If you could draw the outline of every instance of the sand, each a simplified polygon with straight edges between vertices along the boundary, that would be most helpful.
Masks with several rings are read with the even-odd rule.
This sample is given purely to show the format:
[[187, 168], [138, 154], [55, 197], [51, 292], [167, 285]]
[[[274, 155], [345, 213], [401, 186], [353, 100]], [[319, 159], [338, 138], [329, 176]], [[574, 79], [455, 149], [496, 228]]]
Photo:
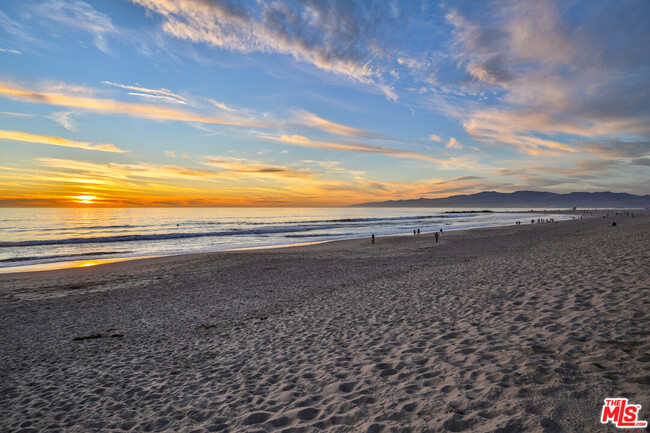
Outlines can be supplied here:
[[604, 397], [624, 397], [642, 406], [641, 419], [650, 420], [650, 217], [614, 216], [595, 217], [563, 222], [444, 233], [437, 245], [431, 236], [378, 238], [376, 246], [364, 239], [285, 249], [192, 255], [122, 262], [88, 268], [0, 275], [0, 422], [2, 431], [91, 431], [372, 432], [613, 432], [616, 428], [598, 423]]

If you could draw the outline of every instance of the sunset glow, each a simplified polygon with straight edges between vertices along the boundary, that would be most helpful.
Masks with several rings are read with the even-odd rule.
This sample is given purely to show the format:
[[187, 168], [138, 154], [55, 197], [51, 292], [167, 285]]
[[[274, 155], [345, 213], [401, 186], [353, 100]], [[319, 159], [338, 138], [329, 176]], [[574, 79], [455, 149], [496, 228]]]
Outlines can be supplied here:
[[0, 207], [95, 206], [341, 206], [368, 201], [442, 197], [484, 191], [546, 190], [556, 192], [605, 191], [647, 194], [650, 181], [650, 107], [647, 96], [650, 80], [648, 2], [581, 2], [378, 2], [371, 7], [362, 2], [225, 2], [142, 0], [112, 2], [90, 1], [28, 0], [0, 5]]
[[89, 195], [80, 195], [82, 196], [78, 196], [74, 197], [76, 203], [85, 204], [94, 204], [97, 199], [97, 197]]

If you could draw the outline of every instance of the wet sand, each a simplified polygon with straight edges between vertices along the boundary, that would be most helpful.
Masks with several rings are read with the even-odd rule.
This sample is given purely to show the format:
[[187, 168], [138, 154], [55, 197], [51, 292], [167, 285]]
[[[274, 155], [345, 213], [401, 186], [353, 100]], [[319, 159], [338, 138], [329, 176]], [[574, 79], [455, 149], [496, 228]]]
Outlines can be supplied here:
[[650, 217], [614, 216], [610, 217], [444, 233], [437, 245], [431, 235], [379, 238], [374, 246], [367, 240], [348, 240], [303, 247], [176, 256], [114, 263], [86, 268], [0, 275], [0, 418], [3, 431], [280, 431], [385, 432], [394, 431], [559, 432], [616, 430], [598, 423], [604, 397], [625, 397], [642, 406], [641, 419], [650, 419]]

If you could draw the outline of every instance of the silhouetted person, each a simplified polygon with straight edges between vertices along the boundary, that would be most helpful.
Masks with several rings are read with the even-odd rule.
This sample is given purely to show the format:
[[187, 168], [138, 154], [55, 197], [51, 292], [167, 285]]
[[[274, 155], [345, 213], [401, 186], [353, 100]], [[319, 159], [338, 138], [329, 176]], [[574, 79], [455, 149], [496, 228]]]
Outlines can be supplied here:
[[435, 242], [438, 243], [439, 233], [437, 232], [435, 232]]
[[416, 235], [416, 231], [414, 228], [413, 232], [414, 236]]
[[420, 235], [420, 230], [418, 227], [417, 232], [417, 234]]
[[375, 242], [375, 236], [376, 235], [372, 234], [371, 238], [371, 242], [374, 246]]

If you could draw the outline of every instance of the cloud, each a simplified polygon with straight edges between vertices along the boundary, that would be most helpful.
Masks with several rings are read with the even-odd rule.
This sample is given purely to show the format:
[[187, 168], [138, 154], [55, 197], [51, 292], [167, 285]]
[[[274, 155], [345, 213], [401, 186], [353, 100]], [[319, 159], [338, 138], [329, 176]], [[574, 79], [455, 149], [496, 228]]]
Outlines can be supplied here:
[[445, 147], [451, 149], [462, 149], [462, 145], [453, 137], [451, 137], [446, 144]]
[[549, 1], [522, 0], [487, 3], [474, 7], [466, 7], [461, 3], [450, 8], [445, 18], [453, 29], [452, 51], [457, 64], [466, 75], [461, 82], [467, 92], [478, 95], [488, 92], [496, 96], [483, 102], [476, 98], [459, 112], [466, 130], [475, 138], [492, 144], [513, 146], [526, 153], [553, 153], [580, 150], [580, 146], [554, 137], [561, 134], [584, 138], [614, 138], [624, 136], [650, 137], [650, 99], [646, 96], [650, 84], [650, 58], [647, 54], [650, 38], [646, 16], [650, 15], [650, 2], [632, 2], [622, 8], [611, 2], [570, 3]]
[[246, 111], [239, 109], [233, 108], [222, 102], [217, 101], [213, 99], [208, 99], [213, 105], [221, 110], [233, 115], [240, 116], [251, 116]]
[[165, 150], [164, 152], [166, 156], [172, 157], [176, 157], [177, 156], [175, 151]]
[[169, 90], [164, 88], [158, 89], [151, 89], [139, 86], [134, 86], [115, 83], [108, 81], [102, 81], [103, 84], [120, 88], [133, 91], [128, 93], [130, 95], [163, 100], [182, 104], [186, 104], [187, 102], [186, 98], [174, 93]]
[[[39, 91], [44, 92], [64, 93], [77, 95], [82, 96], [91, 96], [97, 93], [95, 89], [87, 86], [63, 82], [55, 81], [45, 81], [40, 83], [39, 84]], [[1, 81], [0, 85], [4, 85]], [[7, 87], [11, 85], [7, 83]]]
[[294, 110], [294, 121], [300, 125], [340, 135], [362, 138], [381, 138], [381, 135], [369, 131], [340, 124], [329, 121], [318, 116], [310, 112], [303, 110]]
[[285, 54], [323, 70], [373, 86], [394, 101], [397, 97], [392, 87], [382, 82], [380, 66], [372, 62], [380, 57], [382, 41], [388, 32], [381, 32], [386, 25], [396, 25], [400, 18], [399, 13], [390, 13], [389, 8], [355, 2], [320, 1], [298, 2], [253, 2], [186, 0], [178, 3], [165, 0], [131, 0], [135, 3], [161, 16], [163, 31], [174, 37], [225, 49], [247, 53], [260, 52]]
[[402, 158], [406, 158], [424, 160], [439, 162], [448, 162], [422, 154], [410, 151], [385, 147], [376, 145], [357, 142], [346, 143], [342, 143], [318, 141], [313, 141], [306, 137], [298, 135], [290, 135], [274, 136], [261, 134], [256, 135], [258, 138], [290, 144], [305, 147], [341, 151], [352, 152], [373, 153]]
[[242, 175], [251, 175], [255, 177], [290, 178], [297, 178], [312, 177], [312, 173], [302, 170], [298, 171], [287, 167], [260, 163], [255, 161], [249, 161], [239, 158], [232, 158], [208, 156], [203, 158], [204, 164], [217, 168], [221, 170]]
[[100, 50], [106, 53], [111, 53], [108, 43], [106, 39], [106, 35], [117, 32], [109, 16], [98, 11], [85, 2], [79, 1], [50, 0], [40, 4], [36, 11], [40, 15], [64, 25], [82, 30], [92, 35], [95, 46]]
[[74, 132], [75, 128], [74, 124], [71, 118], [72, 112], [54, 112], [48, 117], [58, 123], [67, 130]]
[[22, 53], [20, 51], [12, 49], [6, 49], [0, 48], [0, 52], [2, 52], [11, 54], [15, 54], [22, 55]]
[[648, 178], [647, 162], [650, 158], [604, 159], [590, 157], [546, 164], [522, 162], [515, 167], [507, 167], [495, 170], [498, 175], [516, 177], [526, 182], [526, 187], [542, 188], [549, 187], [561, 187], [560, 190], [568, 192], [572, 191], [607, 190], [643, 194], [647, 194], [647, 186], [642, 182], [630, 183], [630, 179]]
[[182, 104], [186, 104], [186, 102], [173, 98], [167, 96], [159, 95], [154, 95], [145, 93], [129, 92], [128, 95], [142, 97], [142, 98], [155, 99], [162, 100], [168, 102], [172, 102]]
[[411, 58], [405, 57], [398, 57], [397, 60], [398, 64], [402, 65], [410, 69], [418, 70], [425, 69], [427, 66], [426, 62], [420, 59]]
[[[543, 126], [548, 116], [539, 113], [519, 112], [507, 112], [490, 108], [475, 111], [469, 115], [469, 119], [463, 122], [464, 129], [476, 139], [499, 146], [506, 145], [514, 147], [524, 153], [535, 155], [557, 155], [563, 152], [573, 153], [578, 151], [575, 147], [556, 140], [547, 139], [531, 134], [542, 129], [541, 133], [550, 132]], [[572, 130], [571, 125], [564, 125], [564, 130]], [[535, 124], [540, 126], [535, 128]]]
[[36, 115], [32, 114], [25, 113], [9, 112], [0, 111], [0, 115], [8, 116], [23, 117], [36, 117]]
[[586, 160], [567, 165], [538, 165], [528, 164], [517, 167], [513, 167], [498, 169], [498, 174], [503, 175], [520, 177], [526, 179], [530, 178], [535, 173], [541, 173], [565, 176], [567, 178], [577, 178], [582, 179], [599, 177], [603, 172], [618, 164], [614, 161], [592, 160]]
[[636, 165], [641, 166], [650, 167], [650, 158], [646, 158], [648, 157], [644, 158], [637, 158], [630, 161], [630, 165]]
[[185, 179], [208, 178], [218, 176], [218, 172], [211, 170], [206, 170], [180, 166], [168, 165], [163, 166], [154, 164], [140, 162], [127, 164], [113, 163], [99, 163], [75, 160], [54, 158], [37, 158], [36, 161], [42, 166], [68, 170], [83, 174], [90, 175], [99, 181], [137, 179], [141, 178], [150, 179]]
[[434, 134], [430, 134], [428, 137], [428, 139], [429, 141], [440, 142], [442, 141], [442, 138], [438, 135]]
[[0, 11], [0, 29], [17, 39], [23, 41], [34, 44], [38, 44], [40, 42], [32, 36], [21, 22], [14, 20], [1, 10]]
[[87, 142], [80, 142], [58, 137], [36, 135], [19, 131], [12, 131], [0, 130], [0, 139], [25, 142], [46, 144], [50, 145], [75, 148], [98, 151], [108, 152], [123, 153], [128, 151], [118, 148], [112, 144], [94, 144]]
[[198, 114], [183, 110], [153, 105], [122, 102], [116, 100], [73, 95], [59, 92], [45, 92], [23, 89], [0, 81], [0, 95], [11, 99], [51, 105], [85, 109], [94, 111], [124, 114], [136, 117], [193, 122], [242, 126], [258, 127], [263, 128], [272, 126], [267, 123], [256, 123], [246, 119], [227, 119]]
[[611, 140], [604, 142], [582, 141], [577, 141], [581, 148], [587, 152], [605, 158], [628, 158], [650, 156], [650, 140], [631, 141], [621, 140]]

